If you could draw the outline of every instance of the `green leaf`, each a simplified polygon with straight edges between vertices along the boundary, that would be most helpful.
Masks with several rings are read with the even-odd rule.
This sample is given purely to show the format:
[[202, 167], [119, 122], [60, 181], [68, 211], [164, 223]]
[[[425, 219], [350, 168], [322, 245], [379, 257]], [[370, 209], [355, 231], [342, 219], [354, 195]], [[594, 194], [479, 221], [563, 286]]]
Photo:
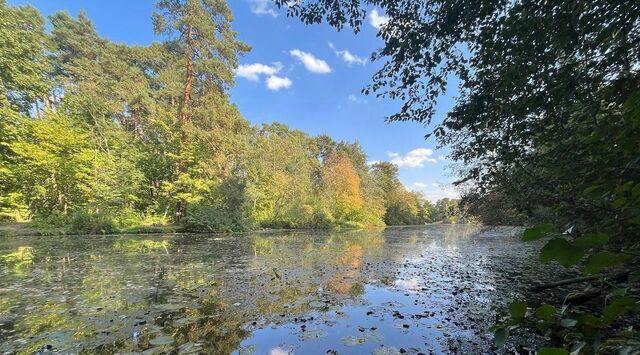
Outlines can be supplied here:
[[577, 320], [573, 319], [565, 318], [566, 319], [562, 319], [560, 323], [562, 327], [568, 328], [573, 327], [577, 324]]
[[556, 311], [555, 307], [551, 305], [545, 304], [543, 305], [542, 305], [536, 309], [536, 317], [546, 322], [551, 322], [555, 319]]
[[504, 327], [500, 327], [495, 330], [494, 335], [494, 341], [496, 346], [499, 347], [503, 346], [506, 342], [507, 339], [509, 335], [509, 330]]
[[630, 297], [623, 297], [625, 298], [620, 298], [613, 301], [604, 309], [603, 314], [603, 318], [604, 322], [608, 323], [612, 322], [616, 318], [629, 312], [634, 311], [640, 311], [640, 306], [636, 300]]
[[540, 355], [570, 355], [570, 354], [567, 350], [560, 348], [539, 348], [537, 354]]
[[576, 239], [575, 245], [582, 248], [590, 248], [600, 246], [607, 244], [609, 240], [609, 235], [602, 233], [595, 233], [591, 234], [587, 234], [583, 236]]
[[542, 249], [540, 255], [540, 260], [543, 262], [556, 261], [565, 267], [569, 267], [578, 263], [582, 257], [584, 253], [582, 249], [572, 245], [562, 238], [554, 238], [547, 243]]
[[525, 315], [527, 311], [527, 304], [523, 302], [517, 301], [513, 302], [509, 305], [509, 310], [511, 317], [515, 319], [519, 319], [524, 318]]
[[553, 224], [541, 224], [530, 228], [526, 229], [523, 234], [522, 241], [531, 241], [540, 239], [548, 235], [555, 230]]
[[628, 259], [628, 256], [604, 251], [589, 256], [585, 263], [584, 268], [585, 273], [597, 273], [606, 268], [620, 264], [624, 262]]
[[580, 314], [576, 316], [576, 318], [581, 325], [586, 326], [594, 327], [598, 328], [602, 326], [602, 320], [599, 318], [593, 315], [593, 314], [588, 313], [586, 314]]

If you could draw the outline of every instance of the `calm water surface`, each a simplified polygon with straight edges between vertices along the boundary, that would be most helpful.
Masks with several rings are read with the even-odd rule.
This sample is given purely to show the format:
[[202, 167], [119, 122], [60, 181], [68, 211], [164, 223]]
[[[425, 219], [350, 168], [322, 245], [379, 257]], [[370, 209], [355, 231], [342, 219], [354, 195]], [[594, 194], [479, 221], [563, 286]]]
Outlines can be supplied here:
[[518, 242], [516, 228], [488, 228], [466, 225], [433, 225], [421, 227], [388, 228], [380, 231], [304, 232], [281, 232], [232, 235], [192, 235], [7, 238], [0, 243], [0, 353], [195, 353], [218, 354], [390, 354], [493, 353], [492, 337], [486, 330], [495, 320], [497, 309], [518, 296], [519, 285], [529, 282], [530, 275], [545, 272], [530, 258], [538, 246]]

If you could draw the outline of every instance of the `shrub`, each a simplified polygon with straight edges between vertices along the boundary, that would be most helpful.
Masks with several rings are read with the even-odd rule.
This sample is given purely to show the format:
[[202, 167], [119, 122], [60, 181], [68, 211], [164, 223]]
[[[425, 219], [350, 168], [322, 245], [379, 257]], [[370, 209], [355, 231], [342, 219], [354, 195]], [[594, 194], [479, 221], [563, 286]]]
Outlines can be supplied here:
[[109, 234], [117, 231], [116, 225], [110, 215], [104, 212], [90, 212], [82, 209], [72, 213], [69, 224], [69, 232], [80, 234]]
[[311, 219], [311, 227], [315, 229], [331, 229], [334, 225], [334, 220], [328, 211], [321, 209], [314, 212]]
[[242, 231], [246, 229], [242, 220], [239, 220], [222, 209], [218, 206], [205, 202], [199, 202], [188, 206], [186, 216], [182, 219], [181, 224], [185, 231], [192, 232], [221, 232]]

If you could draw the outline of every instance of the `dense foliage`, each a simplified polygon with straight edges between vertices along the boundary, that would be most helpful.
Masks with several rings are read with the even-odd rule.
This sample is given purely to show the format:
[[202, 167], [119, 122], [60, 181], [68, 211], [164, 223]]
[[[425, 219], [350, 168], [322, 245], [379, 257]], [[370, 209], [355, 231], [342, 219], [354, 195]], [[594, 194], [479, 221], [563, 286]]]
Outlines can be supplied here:
[[366, 155], [357, 143], [337, 142], [326, 136], [313, 137], [277, 123], [253, 127], [229, 100], [226, 91], [232, 83], [239, 56], [250, 49], [231, 29], [232, 15], [225, 1], [211, 0], [159, 1], [153, 18], [156, 33], [165, 40], [142, 47], [118, 44], [101, 37], [83, 12], [75, 19], [65, 12], [54, 13], [47, 22], [30, 6], [9, 6], [0, 0], [0, 205], [0, 220], [33, 220], [39, 228], [64, 227], [68, 233], [105, 233], [146, 225], [180, 222], [188, 231], [242, 230], [256, 228], [325, 228], [335, 226], [377, 226], [386, 224], [423, 224], [434, 219], [424, 211], [429, 204], [421, 195], [406, 190], [398, 179], [397, 169], [387, 163], [369, 167]]
[[[340, 30], [347, 24], [358, 30], [371, 6], [381, 8], [390, 19], [378, 32], [385, 45], [373, 57], [387, 61], [364, 91], [399, 99], [403, 102], [402, 110], [388, 119], [431, 122], [437, 100], [445, 91], [450, 78], [460, 79], [460, 94], [454, 107], [432, 132], [440, 144], [452, 147], [452, 158], [464, 163], [459, 182], [471, 185], [465, 201], [490, 223], [502, 223], [506, 221], [548, 222], [526, 231], [524, 239], [551, 238], [541, 251], [541, 262], [557, 262], [587, 276], [566, 285], [582, 285], [571, 290], [582, 297], [559, 298], [558, 307], [518, 303], [512, 305], [510, 320], [496, 330], [496, 338], [502, 344], [508, 334], [523, 324], [538, 328], [543, 334], [551, 335], [552, 343], [578, 353], [600, 353], [623, 349], [623, 353], [638, 351], [639, 336], [631, 315], [640, 311], [638, 261], [640, 245], [640, 44], [640, 2], [600, 0], [578, 1], [510, 1], [312, 0], [293, 2], [275, 0], [279, 5], [287, 7], [290, 15], [298, 16], [307, 23], [326, 21]], [[612, 267], [623, 275], [613, 279], [610, 273], [598, 273]], [[563, 350], [547, 349], [539, 353], [558, 354], [569, 353]]]

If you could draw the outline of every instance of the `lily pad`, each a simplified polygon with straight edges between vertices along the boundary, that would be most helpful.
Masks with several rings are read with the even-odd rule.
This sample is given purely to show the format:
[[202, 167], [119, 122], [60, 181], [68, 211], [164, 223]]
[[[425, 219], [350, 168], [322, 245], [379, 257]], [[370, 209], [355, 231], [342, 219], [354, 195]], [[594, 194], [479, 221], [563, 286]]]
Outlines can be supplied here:
[[363, 337], [353, 336], [346, 336], [342, 338], [342, 341], [345, 346], [355, 346], [364, 344], [367, 340]]
[[300, 335], [301, 340], [307, 340], [324, 338], [327, 334], [323, 330], [315, 328], [311, 328], [313, 329], [307, 329], [303, 331]]
[[173, 343], [174, 342], [174, 338], [170, 336], [159, 336], [149, 341], [149, 345], [150, 344], [154, 346], [160, 346], [169, 345]]

